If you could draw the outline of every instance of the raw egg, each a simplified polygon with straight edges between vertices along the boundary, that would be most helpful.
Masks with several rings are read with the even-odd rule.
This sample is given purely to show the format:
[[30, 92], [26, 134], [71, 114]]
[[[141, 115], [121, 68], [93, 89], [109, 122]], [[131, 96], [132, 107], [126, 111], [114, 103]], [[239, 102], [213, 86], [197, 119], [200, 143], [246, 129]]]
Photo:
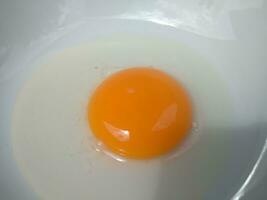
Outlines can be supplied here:
[[[12, 151], [18, 167], [26, 182], [40, 199], [63, 200], [89, 200], [123, 199], [132, 200], [179, 199], [198, 199], [208, 192], [210, 187], [216, 185], [216, 176], [223, 173], [219, 170], [227, 160], [226, 152], [235, 149], [236, 142], [231, 142], [232, 133], [220, 128], [227, 126], [226, 121], [231, 120], [230, 97], [217, 70], [191, 49], [175, 40], [159, 37], [132, 35], [125, 34], [96, 39], [63, 49], [55, 54], [56, 49], [51, 49], [37, 60], [40, 65], [33, 64], [32, 72], [30, 66], [25, 72], [25, 81], [17, 97], [12, 118]], [[60, 46], [68, 37], [53, 44]], [[118, 157], [125, 162], [117, 162]], [[104, 145], [97, 145], [100, 140]]]
[[110, 76], [99, 85], [91, 97], [88, 110], [88, 117], [90, 125], [95, 136], [106, 146], [113, 152], [126, 157], [141, 159], [158, 156], [170, 151], [186, 137], [192, 124], [192, 108], [189, 97], [187, 93], [180, 83], [162, 71], [146, 67], [137, 67], [120, 71]]

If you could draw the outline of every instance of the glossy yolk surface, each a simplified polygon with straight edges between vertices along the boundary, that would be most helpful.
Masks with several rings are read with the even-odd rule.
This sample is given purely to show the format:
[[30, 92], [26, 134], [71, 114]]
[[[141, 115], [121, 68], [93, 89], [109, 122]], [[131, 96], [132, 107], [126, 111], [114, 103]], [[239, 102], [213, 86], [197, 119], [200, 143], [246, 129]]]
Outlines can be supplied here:
[[88, 116], [89, 124], [95, 136], [112, 152], [129, 158], [142, 159], [147, 159], [167, 153], [178, 145], [187, 136], [192, 124], [192, 109], [189, 97], [181, 84], [165, 73], [156, 69], [145, 67], [136, 67], [120, 71], [112, 75], [102, 82], [96, 89], [89, 101], [88, 112]]

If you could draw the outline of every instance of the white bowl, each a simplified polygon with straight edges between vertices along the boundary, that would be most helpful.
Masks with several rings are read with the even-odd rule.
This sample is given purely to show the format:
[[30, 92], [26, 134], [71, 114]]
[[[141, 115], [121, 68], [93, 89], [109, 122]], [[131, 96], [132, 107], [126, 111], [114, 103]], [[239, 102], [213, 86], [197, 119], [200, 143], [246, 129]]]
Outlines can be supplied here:
[[[231, 1], [224, 0], [220, 1], [150, 0], [145, 1], [101, 0], [70, 0], [40, 1], [33, 0], [29, 1], [6, 1], [0, 2], [0, 198], [5, 200], [12, 199], [36, 199], [36, 195], [30, 188], [18, 168], [17, 164], [13, 158], [10, 134], [10, 124], [13, 106], [19, 89], [26, 78], [34, 61], [49, 51], [56, 51], [70, 45], [100, 36], [107, 36], [114, 33], [139, 33], [147, 35], [157, 35], [174, 39], [184, 43], [197, 51], [217, 68], [228, 84], [234, 103], [237, 132], [242, 133], [237, 135], [234, 139], [236, 146], [231, 164], [227, 169], [227, 176], [222, 173], [220, 183], [210, 190], [206, 199], [230, 199], [234, 200], [245, 199], [267, 199], [267, 193], [265, 189], [267, 184], [267, 139], [267, 111], [266, 107], [267, 97], [266, 87], [267, 83], [267, 62], [266, 58], [267, 46], [267, 29], [266, 25], [267, 13], [267, 4], [261, 0]], [[170, 192], [175, 191], [175, 185], [171, 185], [171, 178], [168, 184], [159, 181], [160, 188], [155, 195], [155, 199], [163, 199]], [[163, 171], [161, 177], [171, 177], [172, 171]]]

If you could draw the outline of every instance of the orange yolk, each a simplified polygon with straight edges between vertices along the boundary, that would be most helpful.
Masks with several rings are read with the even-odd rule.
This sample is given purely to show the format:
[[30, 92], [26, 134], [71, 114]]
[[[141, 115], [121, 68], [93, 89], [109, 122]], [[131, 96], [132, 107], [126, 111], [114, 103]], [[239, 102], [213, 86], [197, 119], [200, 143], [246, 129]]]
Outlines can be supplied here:
[[165, 154], [173, 149], [182, 142], [187, 135], [192, 125], [192, 108], [189, 97], [182, 85], [164, 72], [152, 68], [144, 67], [136, 67], [120, 71], [110, 76], [106, 79], [98, 86], [90, 99], [88, 109], [88, 116], [89, 124], [95, 136], [112, 152], [129, 158], [140, 159], [146, 159]]

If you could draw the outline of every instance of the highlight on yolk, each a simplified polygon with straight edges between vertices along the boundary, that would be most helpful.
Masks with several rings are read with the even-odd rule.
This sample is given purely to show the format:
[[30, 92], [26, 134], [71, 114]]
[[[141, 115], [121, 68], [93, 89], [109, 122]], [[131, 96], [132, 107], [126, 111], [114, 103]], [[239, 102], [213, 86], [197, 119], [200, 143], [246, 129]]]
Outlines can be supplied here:
[[88, 113], [89, 124], [94, 135], [112, 152], [128, 158], [141, 159], [146, 159], [162, 155], [172, 150], [179, 144], [180, 144], [187, 135], [192, 125], [192, 107], [189, 96], [180, 83], [165, 73], [159, 70], [147, 67], [136, 67], [120, 71], [110, 76], [101, 83], [96, 89], [89, 100]]

